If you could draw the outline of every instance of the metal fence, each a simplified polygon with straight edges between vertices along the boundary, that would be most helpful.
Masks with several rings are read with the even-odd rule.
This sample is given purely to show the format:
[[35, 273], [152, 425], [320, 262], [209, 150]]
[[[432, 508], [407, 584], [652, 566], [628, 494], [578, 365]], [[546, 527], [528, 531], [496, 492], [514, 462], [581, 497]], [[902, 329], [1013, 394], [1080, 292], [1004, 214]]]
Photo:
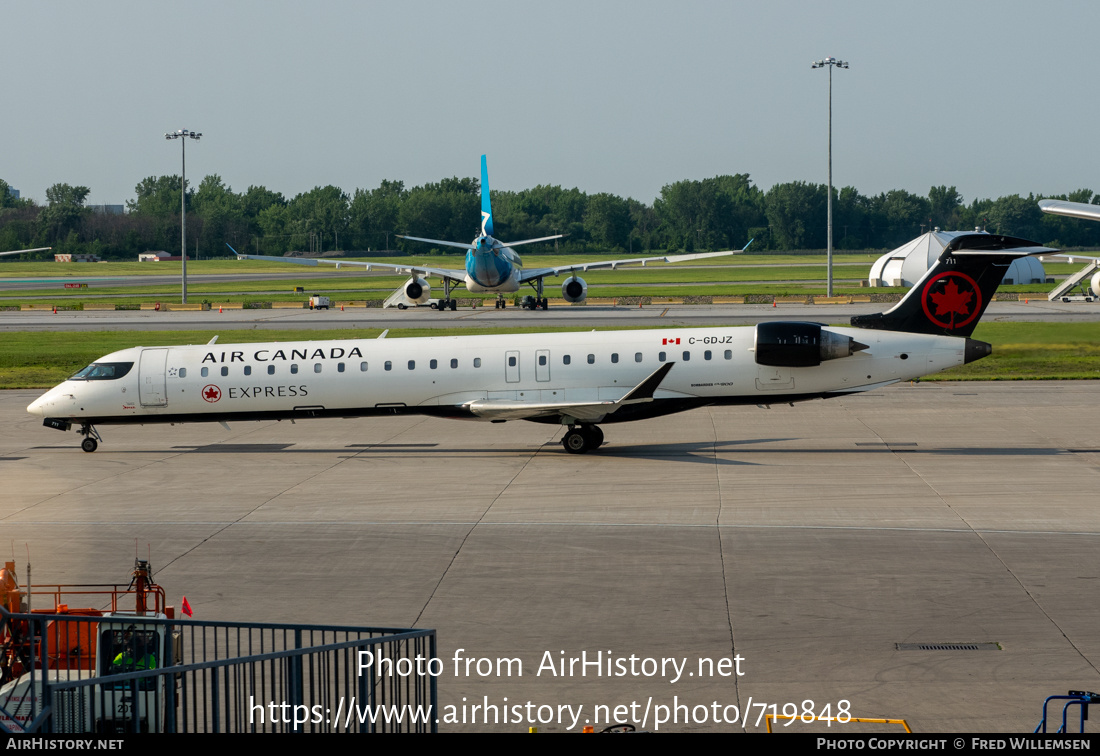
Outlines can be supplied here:
[[18, 676], [0, 682], [0, 732], [102, 733], [151, 732], [251, 733], [256, 732], [437, 732], [436, 639], [435, 630], [192, 621], [116, 615], [103, 617], [9, 613], [0, 608], [0, 638], [8, 637], [6, 668], [18, 670]]

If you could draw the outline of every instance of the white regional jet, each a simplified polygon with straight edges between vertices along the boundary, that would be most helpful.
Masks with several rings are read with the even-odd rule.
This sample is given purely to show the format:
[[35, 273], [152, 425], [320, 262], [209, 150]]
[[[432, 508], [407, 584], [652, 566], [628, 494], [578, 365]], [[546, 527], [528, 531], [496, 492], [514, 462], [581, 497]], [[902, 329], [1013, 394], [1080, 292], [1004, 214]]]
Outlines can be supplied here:
[[969, 338], [1013, 258], [1055, 251], [1024, 240], [988, 234], [957, 236], [926, 275], [890, 311], [853, 317], [849, 328], [806, 322], [771, 322], [739, 327], [269, 343], [131, 348], [104, 356], [34, 401], [27, 409], [49, 427], [66, 431], [78, 425], [85, 452], [98, 448], [96, 425], [344, 417], [407, 413], [493, 421], [526, 420], [568, 426], [562, 442], [567, 452], [582, 453], [599, 447], [604, 440], [599, 424], [654, 417], [710, 405], [779, 403], [845, 395], [923, 376], [988, 356], [991, 345]]
[[[544, 294], [544, 278], [569, 273], [570, 277], [562, 283], [562, 296], [568, 303], [583, 302], [587, 296], [587, 283], [576, 274], [589, 270], [655, 262], [673, 263], [734, 254], [738, 251], [726, 251], [593, 262], [524, 270], [521, 258], [511, 247], [562, 238], [561, 234], [512, 242], [501, 242], [493, 237], [494, 230], [487, 171], [486, 155], [481, 155], [481, 191], [482, 221], [480, 234], [470, 243], [437, 240], [399, 235], [399, 238], [458, 248], [466, 250], [465, 266], [462, 270], [424, 266], [325, 259], [274, 257], [238, 253], [227, 244], [238, 258], [292, 263], [312, 266], [332, 264], [339, 268], [343, 266], [360, 266], [369, 271], [373, 269], [388, 270], [411, 277], [385, 301], [383, 307], [396, 306], [401, 309], [429, 303], [431, 290], [426, 276], [435, 276], [443, 279], [443, 298], [431, 305], [440, 310], [456, 310], [456, 301], [451, 298], [451, 288], [457, 282], [462, 282], [468, 291], [477, 293], [494, 292], [500, 294], [517, 292], [522, 284], [530, 284], [536, 296], [525, 298], [524, 307], [547, 310], [548, 301]], [[504, 306], [504, 299], [498, 297], [497, 308]]]

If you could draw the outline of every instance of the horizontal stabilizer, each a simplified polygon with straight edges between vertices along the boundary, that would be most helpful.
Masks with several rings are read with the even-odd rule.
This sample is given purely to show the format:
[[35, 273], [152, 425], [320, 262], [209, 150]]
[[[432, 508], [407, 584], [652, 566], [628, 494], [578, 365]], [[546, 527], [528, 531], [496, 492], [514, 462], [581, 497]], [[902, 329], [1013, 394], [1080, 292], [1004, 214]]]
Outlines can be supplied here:
[[475, 246], [469, 243], [454, 242], [424, 238], [401, 235], [395, 235], [398, 238], [434, 244], [468, 250], [477, 248]]

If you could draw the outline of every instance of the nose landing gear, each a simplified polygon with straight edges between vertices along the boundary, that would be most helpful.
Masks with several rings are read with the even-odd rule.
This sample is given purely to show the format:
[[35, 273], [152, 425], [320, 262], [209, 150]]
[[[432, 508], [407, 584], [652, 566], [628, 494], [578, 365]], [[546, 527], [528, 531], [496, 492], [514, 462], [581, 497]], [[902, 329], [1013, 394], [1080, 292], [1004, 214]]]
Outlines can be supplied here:
[[92, 453], [97, 450], [99, 442], [102, 438], [96, 429], [90, 424], [85, 423], [81, 425], [80, 434], [84, 437], [81, 443], [81, 447], [84, 452]]

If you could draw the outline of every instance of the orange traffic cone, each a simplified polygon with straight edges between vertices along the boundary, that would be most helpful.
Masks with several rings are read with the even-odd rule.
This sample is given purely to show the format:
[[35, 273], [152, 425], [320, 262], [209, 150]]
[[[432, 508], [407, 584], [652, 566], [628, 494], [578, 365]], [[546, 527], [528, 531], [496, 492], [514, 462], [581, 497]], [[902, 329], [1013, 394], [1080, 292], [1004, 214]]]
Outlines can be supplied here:
[[776, 302], [773, 299], [773, 308], [776, 308], [777, 306]]
[[341, 305], [341, 312], [344, 312], [344, 307], [345, 306]]
[[219, 312], [220, 314], [224, 311], [223, 310], [222, 306], [219, 306]]
[[53, 307], [53, 314], [57, 314], [57, 309], [55, 304]]

